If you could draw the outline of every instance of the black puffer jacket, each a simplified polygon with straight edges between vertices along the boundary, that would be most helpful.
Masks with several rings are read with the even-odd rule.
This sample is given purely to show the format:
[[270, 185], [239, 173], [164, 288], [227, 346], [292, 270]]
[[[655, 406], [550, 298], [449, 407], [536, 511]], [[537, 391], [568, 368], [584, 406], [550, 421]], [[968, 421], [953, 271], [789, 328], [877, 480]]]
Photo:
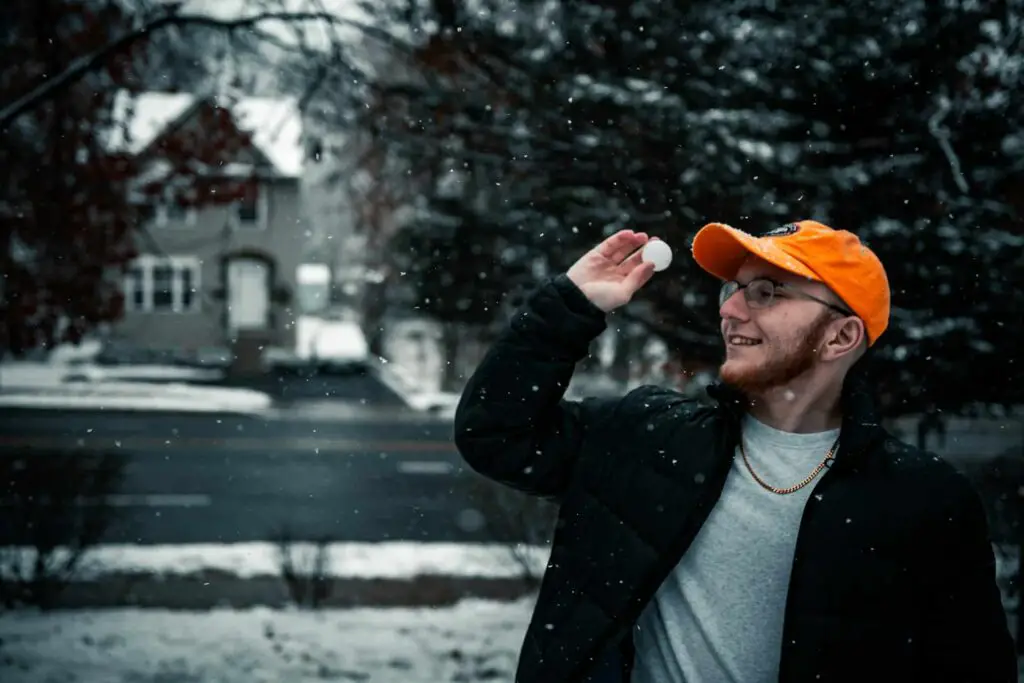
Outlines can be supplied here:
[[[560, 501], [559, 519], [550, 559], [521, 654], [516, 680], [520, 683], [574, 683], [580, 681], [627, 681], [632, 663], [632, 624], [693, 540], [721, 492], [739, 434], [740, 402], [723, 389], [711, 390], [713, 400], [705, 405], [655, 387], [639, 388], [621, 399], [569, 402], [561, 399], [576, 364], [605, 325], [604, 315], [563, 275], [543, 285], [517, 314], [470, 380], [455, 416], [455, 441], [465, 460], [478, 472], [514, 488]], [[866, 394], [847, 388], [842, 428], [843, 450], [821, 479], [806, 507], [799, 531], [785, 616], [780, 682], [897, 681], [1017, 682], [1016, 659], [994, 574], [994, 561], [981, 502], [966, 480], [942, 460], [897, 441], [876, 422]]]

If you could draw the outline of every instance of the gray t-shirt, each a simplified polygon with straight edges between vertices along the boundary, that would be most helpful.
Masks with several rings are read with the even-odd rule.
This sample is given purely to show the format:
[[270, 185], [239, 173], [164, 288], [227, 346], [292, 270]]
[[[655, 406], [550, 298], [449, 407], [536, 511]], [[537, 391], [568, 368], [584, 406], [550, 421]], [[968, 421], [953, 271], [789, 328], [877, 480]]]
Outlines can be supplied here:
[[[797, 534], [804, 506], [822, 474], [802, 489], [784, 496], [766, 490], [753, 479], [737, 449], [722, 495], [688, 551], [648, 604], [634, 628], [635, 660], [631, 683], [765, 683], [777, 681], [785, 605]], [[808, 476], [823, 458], [838, 436], [839, 430], [809, 434], [781, 432], [747, 416], [743, 422], [743, 444], [752, 467], [764, 482], [779, 488], [793, 486]]]

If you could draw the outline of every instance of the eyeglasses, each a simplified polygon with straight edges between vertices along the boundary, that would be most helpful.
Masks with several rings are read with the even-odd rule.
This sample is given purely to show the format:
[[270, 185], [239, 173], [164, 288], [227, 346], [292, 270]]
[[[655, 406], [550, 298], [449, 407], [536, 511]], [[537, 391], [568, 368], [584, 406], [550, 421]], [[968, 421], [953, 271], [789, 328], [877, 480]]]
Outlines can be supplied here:
[[738, 291], [742, 290], [747, 304], [753, 309], [763, 309], [772, 306], [777, 299], [800, 298], [814, 301], [823, 305], [846, 316], [856, 315], [844, 307], [838, 306], [815, 296], [782, 283], [776, 282], [768, 278], [756, 278], [745, 284], [741, 284], [736, 281], [728, 281], [722, 284], [719, 296], [719, 303], [720, 307]]

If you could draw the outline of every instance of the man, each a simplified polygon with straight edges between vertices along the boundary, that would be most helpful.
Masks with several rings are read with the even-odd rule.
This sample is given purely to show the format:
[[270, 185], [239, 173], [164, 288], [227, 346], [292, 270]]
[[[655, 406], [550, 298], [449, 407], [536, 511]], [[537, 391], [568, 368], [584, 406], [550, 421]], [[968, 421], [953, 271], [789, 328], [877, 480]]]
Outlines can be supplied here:
[[570, 402], [562, 398], [575, 366], [604, 327], [606, 313], [628, 302], [654, 273], [638, 252], [649, 236], [626, 230], [610, 237], [532, 295], [476, 371], [462, 396], [455, 421], [455, 442], [470, 466], [498, 482], [561, 503], [551, 555], [520, 657], [516, 680], [522, 683], [628, 682], [635, 683], [762, 683], [770, 681], [1016, 681], [1016, 659], [994, 574], [994, 561], [982, 505], [968, 482], [940, 459], [901, 443], [879, 425], [867, 390], [850, 371], [889, 325], [890, 292], [883, 265], [853, 234], [805, 220], [756, 237], [719, 223], [705, 226], [694, 239], [693, 254], [700, 267], [722, 280], [720, 310], [725, 359], [707, 405], [656, 387], [641, 387], [621, 398]]

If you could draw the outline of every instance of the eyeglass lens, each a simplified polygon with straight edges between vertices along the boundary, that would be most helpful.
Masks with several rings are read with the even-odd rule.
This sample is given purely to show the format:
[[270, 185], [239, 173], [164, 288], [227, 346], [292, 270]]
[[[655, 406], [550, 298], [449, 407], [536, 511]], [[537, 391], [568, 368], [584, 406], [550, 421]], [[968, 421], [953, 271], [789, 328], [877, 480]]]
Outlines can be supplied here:
[[741, 285], [735, 281], [724, 282], [720, 291], [719, 306], [723, 305], [735, 292], [742, 288], [746, 302], [753, 308], [762, 308], [770, 305], [774, 297], [775, 286], [771, 281], [760, 279], [754, 279], [746, 285]]

